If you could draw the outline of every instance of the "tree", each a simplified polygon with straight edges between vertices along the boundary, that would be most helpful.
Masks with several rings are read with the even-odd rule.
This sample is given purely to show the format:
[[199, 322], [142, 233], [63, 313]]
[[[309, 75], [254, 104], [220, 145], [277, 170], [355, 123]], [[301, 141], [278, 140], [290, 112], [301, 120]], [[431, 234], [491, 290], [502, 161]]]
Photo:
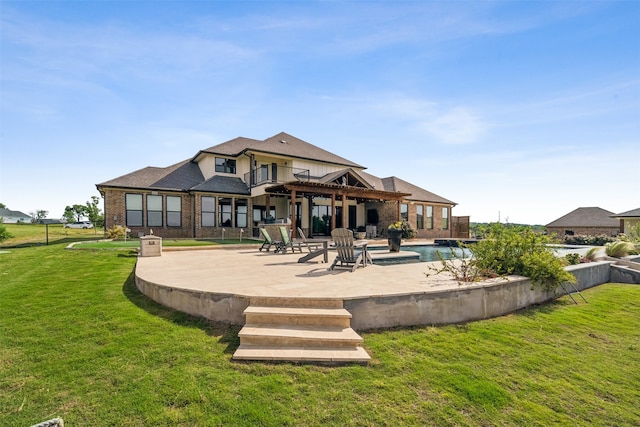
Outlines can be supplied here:
[[83, 205], [75, 204], [72, 206], [66, 206], [64, 211], [63, 218], [68, 222], [81, 221], [83, 217], [87, 216], [87, 207]]
[[92, 196], [90, 201], [86, 202], [86, 215], [89, 219], [94, 225], [96, 227], [102, 227], [104, 223], [104, 216], [98, 206], [99, 202], [100, 202], [100, 198], [96, 196]]
[[6, 205], [4, 203], [0, 203], [0, 208], [6, 208]]
[[42, 220], [46, 218], [49, 212], [45, 210], [37, 210], [33, 212], [29, 212], [32, 218], [32, 223], [36, 223], [37, 224], [42, 223]]
[[12, 237], [13, 237], [6, 229], [6, 228], [3, 223], [4, 221], [2, 217], [0, 217], [0, 242], [2, 242]]

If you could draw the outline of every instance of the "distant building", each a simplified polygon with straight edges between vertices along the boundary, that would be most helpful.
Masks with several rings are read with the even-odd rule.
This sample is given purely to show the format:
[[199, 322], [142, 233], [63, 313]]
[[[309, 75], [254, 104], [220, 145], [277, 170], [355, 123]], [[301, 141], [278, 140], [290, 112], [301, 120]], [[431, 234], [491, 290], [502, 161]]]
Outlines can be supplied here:
[[30, 223], [33, 218], [29, 215], [19, 211], [15, 211], [8, 209], [4, 208], [0, 208], [0, 218], [2, 218], [4, 223]]
[[623, 233], [628, 234], [631, 228], [640, 224], [640, 207], [629, 211], [618, 214], [612, 215], [613, 218], [618, 218], [620, 222], [619, 226]]
[[557, 219], [546, 225], [548, 235], [555, 235], [561, 238], [567, 235], [599, 235], [616, 236], [621, 233], [620, 220], [613, 218], [614, 213], [598, 207], [581, 207]]

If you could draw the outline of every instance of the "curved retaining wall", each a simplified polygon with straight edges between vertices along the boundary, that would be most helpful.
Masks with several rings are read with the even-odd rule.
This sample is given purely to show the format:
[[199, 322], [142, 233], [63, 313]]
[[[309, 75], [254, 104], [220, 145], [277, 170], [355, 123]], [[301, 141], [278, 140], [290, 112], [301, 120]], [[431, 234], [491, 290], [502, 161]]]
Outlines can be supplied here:
[[[521, 309], [530, 305], [544, 302], [564, 293], [561, 289], [555, 291], [543, 291], [538, 288], [532, 289], [530, 280], [523, 277], [511, 276], [508, 281], [503, 279], [494, 279], [477, 284], [467, 285], [440, 291], [397, 295], [374, 296], [343, 300], [344, 307], [352, 314], [351, 325], [356, 330], [402, 326], [448, 324], [466, 322], [500, 316]], [[245, 322], [243, 311], [249, 304], [249, 296], [242, 296], [231, 294], [220, 294], [175, 288], [146, 281], [136, 276], [136, 286], [141, 292], [162, 305], [193, 315], [227, 323], [241, 324]], [[566, 267], [579, 280], [575, 287], [580, 290], [592, 287], [610, 281], [610, 262], [597, 262]]]

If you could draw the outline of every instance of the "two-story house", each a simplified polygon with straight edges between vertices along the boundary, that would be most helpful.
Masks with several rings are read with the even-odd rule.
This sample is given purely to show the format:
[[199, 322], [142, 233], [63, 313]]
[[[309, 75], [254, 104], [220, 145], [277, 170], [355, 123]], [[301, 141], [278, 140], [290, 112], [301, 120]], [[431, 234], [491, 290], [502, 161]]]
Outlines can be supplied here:
[[[452, 237], [452, 209], [456, 203], [395, 177], [379, 178], [364, 172], [365, 167], [285, 133], [280, 133], [263, 141], [240, 137], [198, 152], [194, 157], [164, 168], [148, 167], [96, 185], [104, 200], [105, 227], [124, 225], [134, 233], [153, 234], [168, 238], [196, 238], [219, 237], [258, 236], [258, 225], [276, 219], [288, 219], [310, 236], [329, 234], [332, 229], [340, 227], [375, 230], [378, 235], [384, 235], [386, 228], [391, 222], [404, 218], [416, 229], [418, 237], [431, 238]], [[296, 227], [292, 231], [296, 236]]]

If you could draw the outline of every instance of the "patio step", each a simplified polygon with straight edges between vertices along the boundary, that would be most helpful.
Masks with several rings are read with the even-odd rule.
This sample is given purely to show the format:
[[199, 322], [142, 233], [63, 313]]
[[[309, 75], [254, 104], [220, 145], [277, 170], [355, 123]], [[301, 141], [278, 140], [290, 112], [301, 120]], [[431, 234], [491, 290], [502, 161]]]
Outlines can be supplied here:
[[241, 360], [283, 361], [330, 363], [367, 363], [371, 358], [361, 346], [362, 339], [350, 326], [351, 314], [343, 308], [341, 300], [323, 299], [279, 298], [251, 298], [250, 305], [245, 309], [246, 323], [239, 333], [240, 345], [234, 354], [232, 359]]
[[282, 361], [301, 362], [321, 362], [330, 364], [339, 363], [365, 363], [369, 361], [370, 357], [362, 347], [333, 349], [321, 348], [287, 347], [266, 347], [241, 345], [234, 354], [233, 359], [238, 360]]
[[342, 308], [321, 308], [313, 307], [309, 308], [301, 307], [282, 307], [260, 306], [248, 306], [244, 312], [247, 324], [291, 325], [328, 326], [348, 328], [350, 325], [351, 314], [346, 310]]

